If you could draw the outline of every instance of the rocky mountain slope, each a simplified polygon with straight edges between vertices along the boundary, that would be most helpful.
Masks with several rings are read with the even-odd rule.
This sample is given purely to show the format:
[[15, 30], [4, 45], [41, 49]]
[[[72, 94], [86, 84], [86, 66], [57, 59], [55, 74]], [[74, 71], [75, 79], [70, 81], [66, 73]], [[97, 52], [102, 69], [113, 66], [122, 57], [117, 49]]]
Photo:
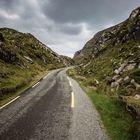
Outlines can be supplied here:
[[10, 94], [14, 93], [20, 89], [21, 89], [26, 86], [31, 82], [38, 76], [45, 72], [47, 70], [58, 68], [65, 66], [65, 63], [62, 57], [60, 56], [38, 40], [32, 35], [28, 33], [22, 33], [12, 29], [6, 28], [0, 28], [0, 67], [1, 65], [0, 72], [0, 99], [2, 99], [6, 96]]
[[74, 58], [74, 60], [78, 63], [87, 63], [90, 59], [95, 57], [101, 52], [109, 47], [113, 47], [119, 45], [117, 44], [122, 44], [126, 43], [131, 40], [140, 40], [140, 8], [136, 8], [131, 14], [129, 18], [125, 21], [117, 25], [104, 30], [97, 33], [92, 39], [87, 42], [83, 49], [75, 53]]
[[63, 59], [64, 63], [67, 67], [69, 66], [73, 66], [75, 64], [73, 59], [67, 56], [60, 55], [62, 56], [59, 56]]
[[88, 79], [90, 85], [94, 88], [99, 88], [105, 91], [108, 95], [121, 98], [126, 104], [129, 111], [135, 116], [140, 116], [140, 7], [132, 11], [132, 12], [127, 20], [117, 25], [104, 30], [97, 33], [91, 40], [87, 42], [83, 49], [75, 53], [74, 59], [77, 64], [79, 64], [79, 68], [77, 68], [78, 74]]

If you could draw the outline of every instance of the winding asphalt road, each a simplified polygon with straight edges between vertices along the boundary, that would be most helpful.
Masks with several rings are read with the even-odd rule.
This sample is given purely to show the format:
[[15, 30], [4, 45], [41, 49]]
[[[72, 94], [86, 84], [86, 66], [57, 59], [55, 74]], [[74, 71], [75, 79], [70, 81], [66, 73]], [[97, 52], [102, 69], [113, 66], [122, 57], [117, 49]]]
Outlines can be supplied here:
[[60, 69], [52, 72], [43, 78], [42, 80], [27, 91], [16, 98], [9, 104], [0, 108], [0, 140], [107, 140], [108, 138], [103, 127], [99, 116], [96, 110], [84, 92], [80, 87], [76, 81], [70, 78], [66, 74], [66, 69]]

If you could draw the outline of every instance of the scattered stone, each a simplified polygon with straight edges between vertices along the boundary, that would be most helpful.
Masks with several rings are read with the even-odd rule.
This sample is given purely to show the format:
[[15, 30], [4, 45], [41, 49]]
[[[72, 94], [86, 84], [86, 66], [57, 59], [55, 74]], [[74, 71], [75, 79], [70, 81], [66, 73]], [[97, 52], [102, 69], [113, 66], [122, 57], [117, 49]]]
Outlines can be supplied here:
[[140, 63], [138, 66], [139, 70], [140, 68]]
[[131, 82], [136, 88], [136, 90], [140, 89], [140, 85], [136, 82], [134, 81], [136, 80], [132, 79]]
[[43, 56], [42, 58], [43, 62], [46, 63], [47, 63], [45, 58]]
[[114, 75], [112, 79], [116, 81], [118, 79], [119, 75], [115, 75], [115, 77]]
[[119, 68], [114, 71], [114, 73], [119, 74], [120, 74], [127, 65], [128, 63], [128, 61], [125, 61]]
[[133, 56], [134, 56], [134, 53], [131, 53], [128, 55]]
[[122, 81], [123, 79], [123, 78], [121, 78], [116, 81], [119, 85]]
[[119, 86], [119, 83], [117, 82], [112, 82], [111, 84], [111, 88], [115, 88]]
[[33, 61], [30, 57], [26, 56], [23, 57], [31, 63], [33, 63]]
[[138, 94], [137, 94], [133, 97], [138, 100], [139, 98], [140, 100], [140, 95]]
[[89, 62], [85, 65], [83, 66], [84, 68], [91, 64], [91, 61]]
[[90, 86], [90, 88], [94, 89], [92, 90], [97, 90], [97, 87], [95, 86]]
[[99, 84], [99, 82], [96, 78], [95, 81], [98, 86]]
[[134, 60], [130, 60], [129, 63], [130, 64], [131, 63], [135, 63], [135, 61]]
[[127, 76], [124, 78], [124, 82], [125, 81], [129, 80], [129, 76]]
[[114, 92], [114, 90], [115, 89], [111, 88], [111, 92]]
[[134, 63], [127, 65], [124, 70], [125, 71], [133, 70], [135, 68], [136, 64], [137, 63]]

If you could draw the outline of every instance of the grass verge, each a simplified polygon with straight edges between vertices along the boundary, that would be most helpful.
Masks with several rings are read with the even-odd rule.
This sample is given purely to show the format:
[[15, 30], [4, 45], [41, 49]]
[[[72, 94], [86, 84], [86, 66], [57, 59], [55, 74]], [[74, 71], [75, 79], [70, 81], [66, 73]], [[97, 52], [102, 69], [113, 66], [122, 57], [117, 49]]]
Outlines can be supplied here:
[[86, 91], [87, 95], [89, 96], [93, 104], [94, 104], [100, 115], [105, 127], [107, 130], [108, 134], [112, 140], [127, 140], [131, 139], [131, 135], [129, 131], [130, 131], [131, 125], [133, 121], [132, 117], [125, 111], [125, 107], [122, 102], [119, 101], [114, 98], [111, 98], [105, 94], [100, 92], [99, 90], [95, 91], [89, 88], [85, 87], [83, 88], [87, 90]]
[[48, 71], [45, 71], [38, 73], [38, 75], [36, 75], [32, 78], [32, 82], [31, 80], [28, 84], [26, 84], [20, 88], [16, 90], [16, 91], [11, 94], [9, 94], [5, 95], [3, 99], [1, 100], [0, 101], [0, 106], [4, 105], [5, 104], [16, 97], [17, 96], [21, 94], [22, 92], [26, 91], [29, 87], [33, 86], [33, 85], [47, 74], [50, 72]]
[[75, 69], [72, 69], [68, 71], [69, 76], [70, 76], [79, 82], [81, 86], [87, 94], [95, 106], [101, 117], [103, 123], [111, 140], [140, 140], [138, 126], [137, 126], [138, 124], [132, 116], [126, 111], [125, 104], [119, 100], [115, 97], [111, 96], [108, 96], [110, 95], [103, 92], [103, 91], [97, 88], [96, 90], [91, 87], [91, 86], [86, 83], [88, 83], [88, 79], [84, 77], [78, 76], [78, 74], [73, 70]]

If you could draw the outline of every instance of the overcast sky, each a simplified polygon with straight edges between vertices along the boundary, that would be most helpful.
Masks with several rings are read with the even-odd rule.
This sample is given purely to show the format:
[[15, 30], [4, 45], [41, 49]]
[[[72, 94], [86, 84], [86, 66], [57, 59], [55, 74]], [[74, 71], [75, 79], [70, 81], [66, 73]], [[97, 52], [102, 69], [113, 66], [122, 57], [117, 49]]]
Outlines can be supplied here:
[[130, 14], [132, 10], [140, 6], [140, 0], [0, 0], [0, 27], [7, 27], [16, 29], [23, 32], [29, 32], [36, 36], [37, 38], [58, 53], [64, 55], [70, 56], [72, 57], [75, 52], [83, 47], [86, 42], [97, 32], [105, 28], [109, 27], [118, 23], [126, 19]]

